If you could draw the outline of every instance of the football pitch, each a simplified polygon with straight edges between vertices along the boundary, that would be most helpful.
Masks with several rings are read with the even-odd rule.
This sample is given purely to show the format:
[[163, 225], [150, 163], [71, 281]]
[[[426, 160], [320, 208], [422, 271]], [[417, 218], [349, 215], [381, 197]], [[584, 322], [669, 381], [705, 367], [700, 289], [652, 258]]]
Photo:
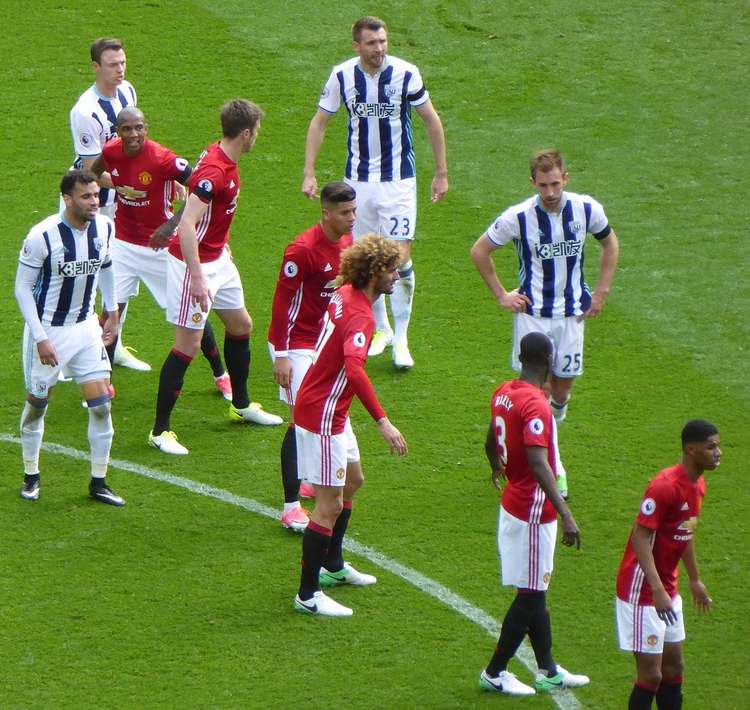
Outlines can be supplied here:
[[[499, 0], [360, 4], [131, 0], [100, 6], [29, 0], [7, 12], [0, 64], [4, 101], [0, 119], [0, 158], [6, 182], [0, 193], [0, 280], [9, 297], [0, 349], [0, 512], [3, 559], [0, 577], [0, 708], [436, 708], [545, 707], [605, 709], [625, 707], [634, 675], [633, 658], [617, 650], [613, 613], [614, 577], [647, 480], [678, 460], [680, 428], [688, 418], [708, 418], [720, 428], [724, 461], [707, 479], [707, 496], [695, 539], [699, 566], [715, 605], [708, 616], [693, 611], [686, 583], [685, 708], [747, 708], [748, 563], [747, 486], [750, 317], [749, 259], [741, 241], [749, 226], [745, 172], [750, 160], [749, 12], [746, 2], [651, 1], [524, 4]], [[87, 498], [86, 414], [75, 385], [57, 387], [46, 420], [40, 501], [21, 501], [22, 464], [17, 437], [24, 392], [20, 363], [21, 318], [12, 295], [18, 252], [27, 229], [57, 209], [59, 179], [72, 160], [68, 110], [93, 79], [87, 52], [94, 37], [113, 36], [124, 39], [129, 71], [153, 138], [193, 161], [218, 134], [218, 109], [225, 100], [242, 95], [267, 111], [255, 149], [241, 161], [242, 191], [230, 241], [254, 324], [251, 396], [283, 417], [266, 348], [271, 300], [284, 245], [319, 218], [319, 205], [300, 194], [306, 129], [331, 66], [350, 56], [349, 25], [365, 12], [381, 16], [390, 26], [390, 52], [418, 65], [445, 127], [451, 189], [443, 203], [429, 204], [432, 157], [423, 125], [414, 117], [420, 199], [414, 257], [417, 287], [409, 338], [415, 369], [397, 374], [387, 354], [368, 362], [368, 372], [390, 418], [410, 443], [404, 460], [391, 457], [367, 413], [357, 404], [351, 409], [367, 482], [355, 501], [347, 553], [356, 566], [379, 577], [371, 590], [337, 589], [331, 595], [355, 610], [352, 619], [309, 618], [291, 609], [299, 575], [300, 537], [279, 526], [281, 429], [233, 425], [200, 356], [193, 363], [171, 422], [191, 455], [170, 458], [147, 446], [160, 368], [173, 334], [146, 290], [130, 305], [124, 339], [154, 368], [149, 374], [116, 369], [111, 484], [128, 502], [122, 510], [96, 504]], [[571, 190], [596, 196], [620, 238], [621, 254], [613, 289], [602, 315], [586, 327], [585, 374], [578, 383], [559, 440], [571, 487], [571, 508], [582, 531], [580, 552], [559, 546], [549, 595], [555, 657], [566, 669], [591, 676], [591, 684], [575, 693], [519, 699], [482, 694], [477, 686], [513, 592], [498, 584], [495, 536], [497, 501], [483, 452], [491, 392], [509, 377], [510, 315], [496, 306], [468, 257], [469, 248], [502, 209], [529, 196], [528, 158], [535, 149], [558, 146], [568, 158]], [[345, 160], [345, 120], [341, 114], [330, 123], [318, 164], [318, 184], [340, 178]], [[497, 253], [496, 266], [506, 285], [516, 280], [516, 257], [510, 247]], [[599, 249], [588, 238], [588, 284], [595, 283]], [[520, 659], [510, 667], [526, 683], [534, 676]]]

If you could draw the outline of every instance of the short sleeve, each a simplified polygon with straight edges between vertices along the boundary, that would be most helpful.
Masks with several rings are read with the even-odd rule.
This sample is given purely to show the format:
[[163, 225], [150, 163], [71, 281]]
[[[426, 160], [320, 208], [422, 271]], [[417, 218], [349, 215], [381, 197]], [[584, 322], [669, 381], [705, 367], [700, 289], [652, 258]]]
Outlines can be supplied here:
[[341, 105], [341, 95], [338, 74], [334, 69], [329, 77], [321, 92], [318, 107], [322, 110], [330, 114], [336, 113], [339, 109]]
[[28, 234], [23, 243], [19, 256], [19, 262], [29, 267], [37, 269], [41, 268], [49, 253], [44, 237], [41, 233], [32, 231]]
[[412, 107], [417, 107], [425, 103], [429, 100], [429, 95], [424, 85], [420, 72], [416, 66], [412, 66], [409, 80], [407, 88], [407, 98]]
[[523, 404], [520, 412], [522, 427], [522, 434], [524, 446], [529, 447], [539, 447], [550, 448], [553, 437], [550, 408], [543, 396], [527, 399]]
[[588, 217], [588, 230], [596, 239], [602, 239], [609, 235], [611, 231], [607, 218], [602, 205], [594, 199], [587, 196], [584, 201], [590, 205], [590, 214]]
[[648, 486], [642, 500], [636, 522], [644, 527], [655, 530], [659, 528], [663, 520], [672, 501], [673, 496], [673, 492], [670, 486], [663, 480], [655, 479]]
[[213, 166], [204, 166], [193, 173], [189, 182], [190, 192], [198, 197], [203, 202], [207, 204], [213, 201], [214, 197], [224, 188], [224, 176], [220, 169]]
[[102, 151], [103, 145], [102, 126], [93, 116], [84, 114], [75, 110], [71, 112], [70, 120], [75, 153], [81, 157], [88, 158], [98, 156]]
[[508, 209], [501, 214], [487, 229], [485, 233], [490, 240], [495, 246], [500, 247], [507, 244], [520, 236], [520, 232], [517, 215], [512, 209]]

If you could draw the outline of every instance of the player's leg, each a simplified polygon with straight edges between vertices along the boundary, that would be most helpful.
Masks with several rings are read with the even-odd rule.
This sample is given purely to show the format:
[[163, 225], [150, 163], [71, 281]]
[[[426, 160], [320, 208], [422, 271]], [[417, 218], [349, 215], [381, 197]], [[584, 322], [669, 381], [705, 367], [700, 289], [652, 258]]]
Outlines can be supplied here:
[[666, 627], [661, 667], [662, 677], [656, 696], [656, 705], [659, 710], [679, 710], [682, 706], [682, 689], [684, 665], [682, 651], [682, 643], [685, 638], [685, 633], [682, 600], [682, 596], [678, 595], [672, 599], [672, 607], [677, 619]]
[[[378, 214], [378, 191], [381, 184], [377, 183], [359, 182], [344, 180], [355, 189], [357, 200], [357, 212], [355, 224], [353, 230], [353, 238], [356, 240], [370, 233], [383, 234]], [[373, 314], [376, 324], [368, 355], [372, 357], [381, 354], [392, 341], [393, 337], [393, 331], [388, 319], [385, 299], [382, 295], [372, 304]]]
[[299, 589], [294, 601], [294, 608], [304, 613], [338, 616], [348, 616], [352, 614], [352, 610], [337, 603], [321, 591], [319, 580], [320, 572], [330, 544], [335, 524], [343, 508], [343, 491], [345, 482], [346, 448], [342, 437], [316, 434], [296, 425], [299, 474], [314, 485], [316, 490], [315, 507], [310, 516], [310, 521], [303, 534], [302, 549], [302, 565]]
[[125, 501], [109, 487], [106, 477], [111, 446], [114, 432], [111, 416], [111, 398], [109, 388], [109, 377], [84, 381], [79, 381], [81, 392], [87, 404], [88, 416], [88, 436], [91, 460], [91, 479], [89, 485], [89, 493], [93, 499], [115, 506], [123, 506]]
[[619, 646], [624, 651], [633, 653], [636, 665], [636, 679], [632, 688], [628, 706], [629, 710], [647, 710], [652, 707], [652, 703], [661, 682], [662, 653], [664, 645], [666, 625], [659, 617], [654, 607], [628, 603], [617, 597], [616, 602], [616, 616]]
[[583, 373], [584, 323], [578, 321], [576, 317], [567, 317], [558, 319], [550, 319], [551, 328], [550, 335], [555, 346], [555, 352], [550, 382], [551, 390], [551, 398], [550, 402], [554, 417], [559, 425], [566, 417], [570, 395], [575, 379]]
[[408, 328], [411, 316], [416, 282], [412, 259], [412, 241], [415, 235], [416, 219], [416, 182], [413, 178], [385, 184], [381, 186], [380, 218], [382, 231], [387, 237], [396, 241], [399, 248], [399, 278], [390, 297], [394, 326], [394, 333], [392, 355], [395, 367], [402, 369], [410, 369], [414, 363], [408, 347]]
[[131, 348], [126, 347], [123, 342], [122, 333], [127, 314], [127, 306], [130, 299], [139, 294], [139, 284], [143, 275], [149, 273], [153, 268], [152, 262], [155, 258], [153, 250], [126, 242], [120, 239], [115, 238], [112, 246], [112, 259], [115, 278], [115, 288], [118, 298], [119, 316], [118, 337], [106, 348], [112, 364], [138, 371], [151, 371], [151, 365], [135, 357]]
[[24, 471], [24, 482], [20, 493], [23, 498], [29, 500], [35, 500], [39, 499], [40, 483], [39, 458], [44, 430], [44, 419], [48, 404], [48, 398], [38, 398], [29, 393], [21, 415], [20, 426], [20, 434], [22, 445], [22, 452]]
[[[284, 493], [284, 502], [281, 520], [282, 526], [299, 532], [303, 531], [309, 521], [309, 514], [301, 505], [299, 500], [301, 485], [298, 469], [296, 437], [293, 416], [294, 401], [304, 376], [314, 360], [314, 351], [298, 351], [293, 350], [288, 352], [288, 357], [291, 370], [289, 388], [279, 388], [280, 399], [289, 405], [290, 422], [281, 445], [281, 474]], [[311, 491], [306, 491], [308, 498]], [[307, 483], [307, 489], [312, 487]]]
[[199, 348], [202, 337], [202, 328], [192, 328], [176, 325], [174, 343], [161, 368], [158, 388], [154, 423], [148, 439], [149, 444], [165, 453], [180, 455], [188, 454], [188, 450], [177, 441], [177, 437], [171, 429], [171, 414], [181, 393], [185, 374]]
[[231, 379], [225, 369], [216, 341], [214, 331], [210, 322], [206, 320], [200, 347], [203, 355], [211, 367], [216, 388], [219, 392], [226, 400], [231, 401], [232, 395]]

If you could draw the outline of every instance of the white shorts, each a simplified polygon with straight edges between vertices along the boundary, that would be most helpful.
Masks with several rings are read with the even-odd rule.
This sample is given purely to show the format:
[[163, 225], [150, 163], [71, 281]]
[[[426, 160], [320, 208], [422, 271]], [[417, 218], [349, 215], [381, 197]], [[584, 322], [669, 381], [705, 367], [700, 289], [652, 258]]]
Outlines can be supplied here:
[[677, 594], [672, 600], [672, 606], [677, 618], [673, 624], [667, 625], [658, 615], [655, 606], [635, 605], [616, 598], [616, 615], [619, 643], [620, 648], [624, 651], [653, 654], [662, 654], [664, 643], [677, 643], [682, 641], [686, 638], [684, 623], [682, 598]]
[[347, 464], [359, 461], [360, 457], [357, 441], [348, 418], [343, 433], [332, 435], [323, 435], [311, 432], [299, 426], [295, 426], [295, 431], [297, 448], [298, 478], [317, 485], [340, 487], [345, 485]]
[[291, 406], [293, 406], [302, 381], [305, 375], [313, 363], [315, 358], [315, 350], [298, 350], [288, 350], [288, 357], [291, 367], [291, 371], [290, 386], [287, 388], [279, 387], [279, 399]]
[[136, 245], [117, 238], [113, 241], [112, 259], [115, 277], [116, 294], [118, 303], [125, 303], [132, 297], [138, 295], [140, 281], [144, 282], [161, 310], [166, 308], [167, 266], [167, 259], [168, 253], [165, 249], [155, 250], [147, 246]]
[[416, 178], [381, 182], [361, 182], [345, 179], [345, 182], [356, 190], [357, 214], [353, 235], [355, 240], [368, 233], [373, 232], [398, 241], [410, 241], [415, 238], [416, 218]]
[[526, 335], [532, 332], [541, 332], [547, 335], [552, 340], [554, 347], [554, 356], [552, 372], [556, 377], [563, 379], [575, 378], [583, 373], [584, 321], [578, 321], [578, 316], [572, 316], [560, 318], [539, 318], [523, 313], [515, 313], [513, 321], [513, 339], [511, 359], [512, 368], [517, 371], [521, 371], [521, 365], [519, 357], [521, 340]]
[[49, 390], [57, 383], [59, 371], [64, 368], [67, 376], [72, 377], [78, 384], [101, 379], [109, 379], [111, 367], [102, 339], [102, 330], [97, 317], [94, 313], [85, 321], [66, 326], [49, 326], [44, 328], [56, 350], [58, 361], [58, 366], [43, 365], [40, 360], [36, 344], [30, 336], [28, 327], [24, 328], [22, 352], [23, 368], [26, 389], [32, 395], [40, 399], [47, 398]]
[[557, 520], [546, 523], [530, 523], [516, 518], [500, 506], [497, 541], [501, 563], [502, 583], [506, 586], [543, 591], [548, 589], [552, 573], [557, 529]]
[[[167, 299], [166, 315], [167, 321], [176, 325], [199, 330], [203, 330], [209, 314], [202, 312], [199, 305], [193, 303], [190, 294], [190, 281], [186, 263], [168, 253], [167, 258]], [[225, 310], [232, 310], [244, 308], [244, 295], [239, 273], [230, 255], [229, 251], [225, 249], [217, 260], [201, 264], [204, 280], [213, 297], [208, 309]]]

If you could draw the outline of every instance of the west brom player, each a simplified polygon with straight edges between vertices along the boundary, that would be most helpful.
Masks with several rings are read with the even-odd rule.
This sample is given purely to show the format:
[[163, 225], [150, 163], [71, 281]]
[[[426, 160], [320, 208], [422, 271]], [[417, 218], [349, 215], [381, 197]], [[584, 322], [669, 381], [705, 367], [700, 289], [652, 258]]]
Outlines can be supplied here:
[[297, 468], [297, 455], [293, 413], [294, 401], [304, 376], [314, 360], [315, 349], [325, 313], [338, 275], [341, 252], [352, 244], [351, 234], [356, 216], [356, 196], [352, 187], [342, 182], [331, 182], [324, 187], [320, 196], [322, 212], [320, 222], [299, 235], [285, 250], [273, 301], [272, 319], [269, 329], [269, 341], [274, 357], [274, 376], [280, 388], [280, 398], [289, 404], [291, 419], [281, 447], [282, 482], [284, 489], [284, 508], [281, 520], [283, 526], [299, 531], [305, 528], [310, 519], [299, 503], [300, 485]]
[[682, 456], [679, 464], [663, 470], [649, 483], [633, 526], [617, 576], [616, 614], [620, 649], [634, 653], [637, 677], [629, 699], [629, 710], [649, 710], [655, 697], [659, 709], [678, 710], [682, 707], [683, 661], [682, 646], [685, 636], [682, 599], [678, 592], [679, 563], [681, 559], [689, 578], [689, 587], [696, 606], [702, 612], [709, 612], [712, 601], [699, 575], [693, 539], [706, 488], [703, 472], [715, 470], [720, 464], [721, 454], [719, 432], [713, 424], [703, 420], [693, 420], [686, 423], [681, 434]]
[[367, 586], [376, 583], [376, 577], [358, 571], [343, 559], [342, 545], [351, 515], [354, 495], [364, 481], [357, 442], [347, 413], [355, 394], [376, 422], [380, 433], [393, 451], [402, 456], [407, 453], [406, 440], [386, 417], [364, 368], [374, 327], [371, 304], [382, 294], [391, 293], [397, 280], [398, 248], [377, 235], [366, 235], [342, 254], [339, 280], [342, 284], [331, 298], [317, 345], [315, 362], [308, 371], [297, 394], [294, 409], [295, 428], [300, 476], [314, 485], [316, 502], [303, 536], [301, 581], [294, 603], [295, 608], [304, 613], [332, 616], [349, 616], [353, 611], [324, 594], [319, 587], [344, 584]]
[[250, 401], [247, 384], [250, 366], [250, 338], [252, 322], [244, 303], [244, 294], [239, 274], [228, 249], [229, 231], [239, 199], [240, 181], [237, 160], [251, 150], [259, 132], [263, 112], [257, 105], [243, 99], [235, 99], [224, 105], [221, 111], [222, 139], [207, 148], [198, 162], [189, 182], [190, 193], [178, 226], [178, 233], [169, 244], [166, 318], [176, 326], [174, 344], [161, 369], [154, 425], [148, 437], [148, 443], [166, 453], [181, 455], [189, 453], [170, 428], [170, 417], [181, 390], [186, 370], [199, 349], [208, 313], [212, 307], [225, 326], [224, 354], [232, 386], [232, 401], [229, 412], [231, 419], [266, 425], [281, 425], [282, 418], [265, 412], [259, 403]]
[[[99, 38], [90, 47], [91, 62], [96, 76], [95, 83], [82, 94], [70, 112], [70, 122], [75, 154], [74, 168], [90, 169], [106, 143], [116, 136], [116, 118], [123, 108], [137, 105], [137, 96], [134, 87], [125, 79], [126, 57], [122, 41], [114, 38]], [[100, 212], [112, 218], [116, 208], [115, 193], [109, 172], [104, 172], [99, 176], [100, 194]], [[150, 371], [150, 366], [137, 358], [122, 343], [120, 338], [116, 350], [114, 364], [140, 371]], [[125, 310], [121, 315], [121, 329], [127, 314]]]
[[[558, 424], [564, 420], [574, 379], [583, 372], [584, 319], [597, 316], [602, 310], [613, 280], [619, 251], [618, 240], [600, 204], [591, 197], [565, 191], [568, 175], [564, 160], [557, 150], [538, 151], [531, 159], [531, 182], [538, 194], [504, 211], [476, 242], [471, 249], [471, 258], [499, 305], [514, 313], [512, 360], [513, 369], [519, 370], [518, 346], [525, 333], [542, 331], [552, 339], [555, 349], [551, 381], [551, 405]], [[513, 241], [519, 260], [519, 287], [508, 292], [499, 281], [491, 255], [495, 250]], [[602, 248], [597, 286], [592, 294], [584, 278], [584, 244], [587, 233], [591, 233]]]
[[378, 233], [397, 242], [400, 255], [399, 280], [390, 299], [395, 329], [390, 327], [384, 298], [380, 297], [373, 307], [376, 320], [376, 331], [369, 355], [380, 355], [388, 344], [393, 343], [393, 360], [396, 367], [406, 369], [414, 365], [408, 346], [407, 331], [412, 309], [415, 281], [411, 253], [411, 243], [415, 236], [416, 220], [416, 184], [411, 112], [412, 106], [424, 123], [432, 148], [436, 167], [431, 189], [432, 202], [441, 201], [448, 189], [446, 153], [442, 123], [430, 100], [417, 67], [387, 53], [388, 45], [387, 28], [382, 20], [369, 16], [356, 21], [352, 29], [352, 45], [357, 56], [334, 67], [323, 89], [316, 113], [311, 121], [307, 134], [302, 192], [312, 199], [317, 193], [315, 165], [328, 123], [343, 104], [348, 114], [348, 153], [344, 178], [357, 192], [358, 214], [354, 229], [355, 240], [370, 232]]
[[[28, 500], [38, 500], [40, 491], [39, 457], [49, 396], [63, 366], [79, 385], [88, 408], [88, 434], [91, 456], [90, 495], [96, 500], [117, 506], [125, 502], [108, 487], [106, 477], [113, 432], [110, 410], [109, 374], [111, 369], [104, 345], [117, 333], [118, 315], [110, 256], [114, 225], [109, 218], [98, 214], [99, 188], [94, 175], [88, 171], [72, 170], [63, 177], [60, 189], [66, 207], [61, 214], [52, 215], [32, 228], [25, 240], [20, 254], [15, 287], [15, 295], [25, 321], [23, 344], [23, 365], [27, 394], [20, 425], [25, 476], [21, 496]], [[101, 290], [106, 318], [103, 332], [94, 311], [97, 283]]]
[[[545, 596], [552, 576], [558, 513], [562, 521], [564, 545], [580, 547], [579, 529], [568, 507], [555, 486], [557, 446], [553, 415], [542, 387], [546, 381], [552, 361], [553, 347], [549, 337], [534, 331], [521, 339], [519, 357], [522, 366], [520, 378], [501, 385], [492, 396], [491, 415], [485, 446], [493, 483], [499, 488], [501, 479], [505, 479], [501, 501], [497, 535], [503, 585], [516, 587], [516, 595], [505, 616], [496, 648], [491, 660], [480, 676], [480, 688], [515, 695], [530, 695], [560, 688], [583, 686], [589, 682], [588, 677], [569, 673], [553, 660], [550, 618]], [[518, 680], [506, 667], [528, 633], [538, 666], [534, 689]]]
[[[105, 144], [102, 153], [93, 163], [92, 170], [96, 175], [108, 172], [117, 194], [117, 208], [115, 215], [116, 236], [113, 245], [113, 261], [119, 310], [123, 313], [130, 298], [138, 294], [140, 282], [145, 283], [160, 308], [166, 309], [167, 253], [165, 248], [175, 231], [179, 216], [173, 214], [173, 202], [176, 195], [175, 184], [186, 185], [192, 171], [187, 161], [161, 145], [147, 138], [148, 128], [143, 113], [136, 107], [125, 107], [117, 116], [117, 137]], [[212, 368], [216, 386], [225, 398], [231, 400], [231, 382], [223, 366], [210, 323], [206, 322], [201, 349]], [[112, 360], [117, 341], [116, 337], [114, 342], [107, 347]]]

